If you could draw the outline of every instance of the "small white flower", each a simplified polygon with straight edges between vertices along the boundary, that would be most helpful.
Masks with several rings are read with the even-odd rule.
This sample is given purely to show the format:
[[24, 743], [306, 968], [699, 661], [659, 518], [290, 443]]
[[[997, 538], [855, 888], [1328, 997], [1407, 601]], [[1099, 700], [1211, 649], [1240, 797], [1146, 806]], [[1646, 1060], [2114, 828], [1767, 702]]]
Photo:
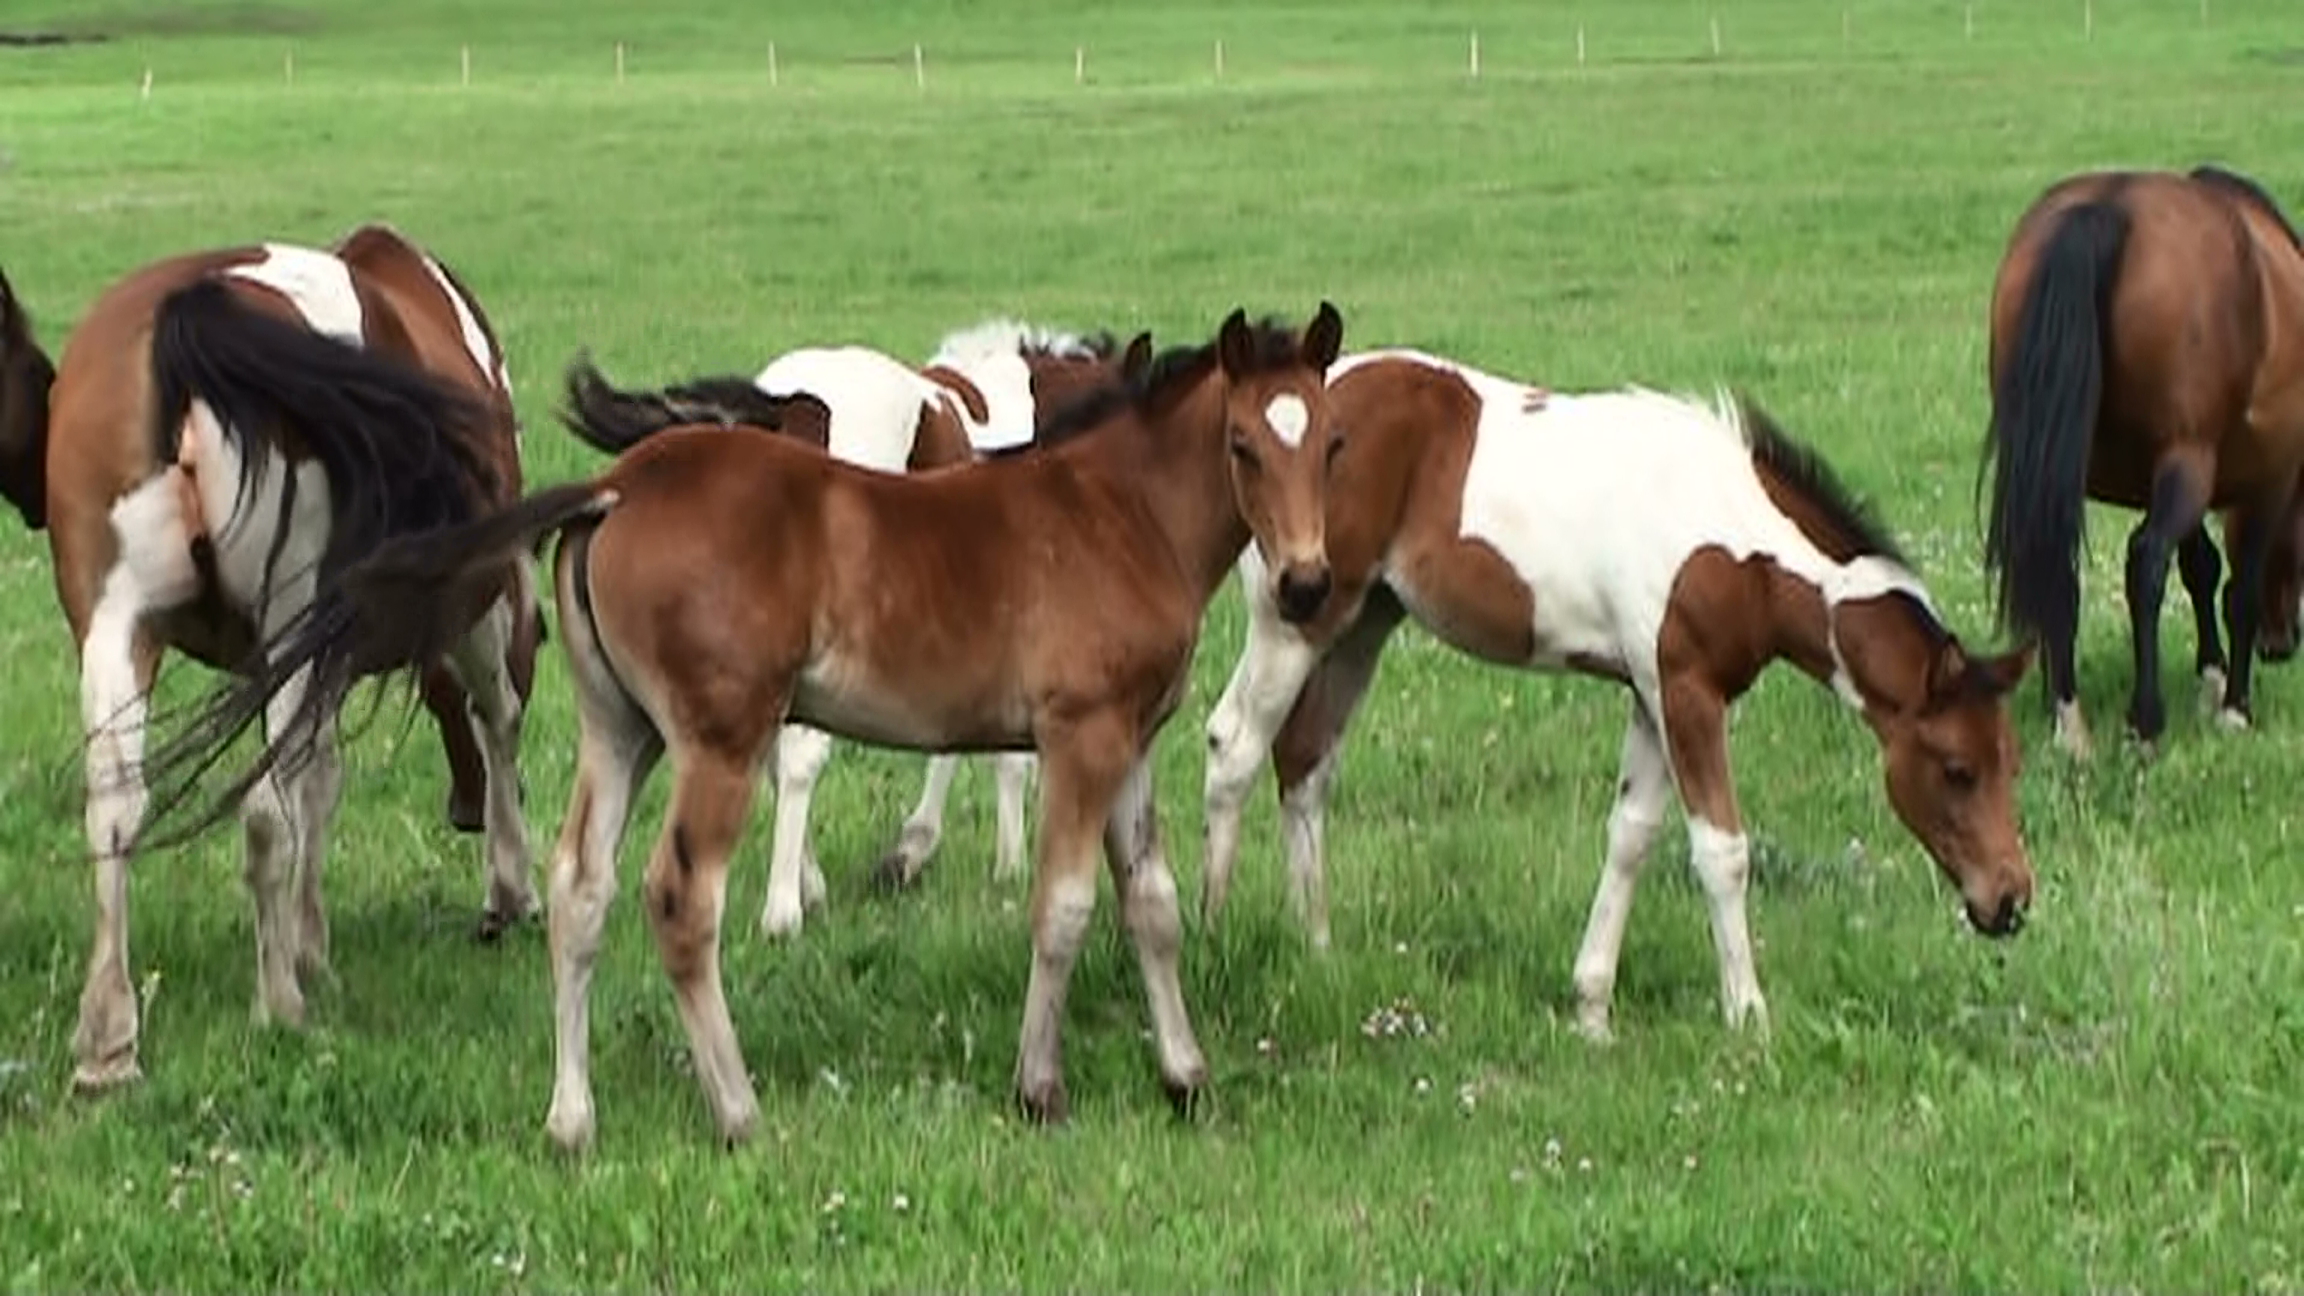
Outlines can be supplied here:
[[904, 1213], [909, 1211], [911, 1204], [909, 1197], [904, 1193], [900, 1191], [894, 1194], [891, 1203], [892, 1209], [898, 1213]]

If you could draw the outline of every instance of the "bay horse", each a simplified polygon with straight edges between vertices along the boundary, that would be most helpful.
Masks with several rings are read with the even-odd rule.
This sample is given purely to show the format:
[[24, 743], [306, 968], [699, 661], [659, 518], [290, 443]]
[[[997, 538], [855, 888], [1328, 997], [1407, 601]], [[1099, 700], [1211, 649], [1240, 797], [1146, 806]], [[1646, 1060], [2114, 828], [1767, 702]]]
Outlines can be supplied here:
[[[643, 903], [689, 1039], [696, 1074], [723, 1139], [746, 1138], [759, 1112], [721, 987], [718, 948], [728, 863], [778, 731], [790, 720], [881, 745], [936, 751], [1036, 749], [1045, 774], [1016, 1092], [1029, 1116], [1056, 1122], [1067, 1114], [1060, 1039], [1066, 987], [1096, 902], [1094, 854], [1101, 841], [1148, 995], [1161, 1077], [1172, 1099], [1186, 1105], [1208, 1078], [1179, 983], [1180, 916], [1153, 804], [1150, 744], [1183, 696], [1205, 607], [1251, 539], [1275, 559], [1284, 603], [1327, 581], [1320, 500], [1331, 434], [1323, 375], [1338, 353], [1343, 321], [1325, 302], [1302, 334], [1232, 314], [1209, 345], [1168, 351], [1132, 382], [1073, 410], [1096, 428], [1041, 452], [912, 476], [865, 470], [779, 438], [702, 425], [647, 436], [596, 478], [551, 489], [475, 521], [390, 543], [322, 589], [321, 612], [275, 643], [276, 659], [327, 676], [361, 663], [421, 661], [455, 631], [441, 610], [470, 601], [508, 559], [559, 533], [554, 592], [579, 704], [578, 772], [553, 862], [549, 915], [556, 995], [557, 1072], [546, 1130], [565, 1149], [587, 1146], [596, 1126], [589, 1072], [589, 987], [634, 792], [661, 756], [674, 769], [670, 808], [644, 877]], [[248, 703], [261, 699], [263, 680], [233, 684]], [[574, 431], [595, 444], [614, 434], [582, 423]]]
[[1344, 733], [1393, 629], [1409, 615], [1456, 650], [1499, 665], [1600, 676], [1627, 685], [1632, 697], [1602, 876], [1573, 972], [1583, 1031], [1606, 1036], [1619, 951], [1638, 876], [1674, 791], [1685, 811], [1692, 860], [1707, 897], [1727, 1022], [1766, 1021], [1744, 907], [1751, 854], [1729, 769], [1727, 712], [1767, 665], [1782, 659], [1831, 688], [1862, 716], [1881, 746], [1889, 803], [1955, 886], [1974, 928], [1997, 937], [2019, 930], [2035, 886], [2013, 805], [2019, 755], [2003, 699], [2029, 665], [2029, 648], [2001, 656], [1973, 656], [1941, 622], [1925, 587], [1866, 512], [1852, 504], [1822, 460], [1780, 432], [1760, 409], [1724, 397], [1716, 407], [1640, 390], [1559, 396], [1419, 352], [1375, 352], [1350, 357], [1330, 372], [1329, 416], [1344, 438], [1328, 484], [1325, 535], [1333, 588], [1290, 602], [1262, 579], [1253, 552], [1242, 559], [1252, 607], [1245, 652], [1208, 724], [1204, 919], [1213, 924], [1224, 903], [1238, 847], [1241, 802], [1266, 752], [1274, 758], [1292, 886], [1316, 947], [1329, 940], [1323, 856], [1323, 808]]
[[[804, 348], [783, 353], [752, 377], [700, 377], [658, 391], [620, 391], [588, 365], [579, 366], [570, 387], [580, 426], [598, 433], [596, 448], [618, 454], [650, 435], [688, 423], [767, 428], [823, 449], [837, 459], [882, 471], [925, 471], [986, 456], [1029, 451], [1045, 421], [1070, 402], [1118, 379], [1124, 365], [1149, 363], [1150, 337], [1142, 334], [1123, 357], [1109, 333], [1086, 338], [1009, 320], [990, 320], [946, 336], [926, 365], [916, 369], [881, 351], [859, 346]], [[792, 723], [778, 739], [770, 879], [758, 926], [770, 938], [798, 934], [805, 909], [821, 904], [827, 887], [807, 834], [813, 790], [831, 754], [832, 738], [819, 729]], [[944, 753], [930, 756], [921, 797], [876, 871], [883, 884], [900, 888], [915, 882], [940, 841], [945, 807], [959, 757]], [[994, 755], [997, 789], [995, 879], [1015, 878], [1023, 873], [1025, 797], [1033, 763], [1030, 752], [1001, 752]]]
[[[2189, 173], [2105, 172], [2068, 177], [2048, 189], [2019, 219], [1998, 271], [1990, 308], [1992, 415], [1984, 456], [1992, 478], [1985, 553], [2003, 623], [2041, 638], [2057, 743], [2077, 757], [2089, 752], [2073, 661], [2080, 605], [2078, 568], [2085, 498], [2145, 511], [2128, 540], [2125, 575], [2135, 673], [2128, 725], [2147, 744], [2166, 726], [2159, 676], [2158, 622], [2172, 554], [2193, 607], [2204, 701], [2228, 729], [2250, 723], [2252, 655], [2284, 661], [2298, 646], [2299, 593], [2304, 584], [2304, 511], [2298, 496], [2304, 438], [2304, 242], [2273, 200], [2253, 180], [2204, 166]], [[2220, 510], [2233, 571], [2223, 590], [2223, 617], [2232, 652], [2228, 667], [2215, 618], [2221, 562], [2203, 519]]]
[[[271, 736], [303, 717], [296, 745], [276, 745], [195, 823], [160, 841], [181, 840], [240, 806], [257, 931], [257, 1020], [301, 1024], [304, 981], [327, 969], [327, 929], [320, 888], [323, 835], [341, 784], [332, 724], [349, 676], [310, 673], [259, 656], [262, 644], [305, 617], [315, 591], [387, 536], [457, 521], [519, 497], [518, 442], [502, 351], [477, 302], [441, 262], [385, 226], [363, 226], [326, 251], [274, 243], [179, 255], [137, 269], [105, 290], [70, 337], [53, 381], [37, 493], [17, 502], [49, 529], [57, 590], [79, 654], [88, 795], [85, 813], [99, 905], [75, 1040], [75, 1086], [92, 1091], [138, 1079], [138, 1009], [129, 971], [127, 861], [174, 808], [188, 805], [208, 761], [196, 758], [260, 717]], [[457, 688], [426, 684], [452, 747], [459, 734], [480, 753], [489, 880], [480, 933], [487, 937], [536, 908], [514, 762], [539, 629], [532, 569], [516, 561], [490, 569], [485, 599], [439, 613], [459, 622], [422, 666], [446, 666]], [[242, 711], [205, 710], [182, 737], [146, 757], [148, 697], [163, 652], [171, 648], [264, 685], [268, 699]]]

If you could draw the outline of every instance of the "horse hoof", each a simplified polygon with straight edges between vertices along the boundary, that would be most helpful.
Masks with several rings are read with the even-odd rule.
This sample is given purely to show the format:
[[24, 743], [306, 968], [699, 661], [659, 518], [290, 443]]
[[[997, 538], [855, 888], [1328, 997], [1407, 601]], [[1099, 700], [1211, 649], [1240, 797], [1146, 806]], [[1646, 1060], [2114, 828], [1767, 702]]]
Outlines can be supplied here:
[[452, 829], [460, 833], [475, 834], [483, 832], [485, 827], [485, 803], [483, 795], [475, 793], [469, 794], [460, 788], [452, 788], [446, 801], [446, 818]]
[[532, 914], [533, 910], [516, 911], [509, 914], [491, 908], [483, 910], [475, 926], [474, 937], [477, 943], [490, 945], [498, 943], [507, 932], [520, 924]]
[[901, 850], [890, 852], [879, 861], [871, 874], [874, 887], [879, 892], [892, 894], [911, 890], [917, 883], [921, 873], [910, 866]]
[[1195, 1121], [1199, 1115], [1207, 1085], [1207, 1079], [1204, 1069], [1182, 1080], [1162, 1077], [1162, 1089], [1174, 1115], [1180, 1120], [1188, 1122]]
[[1615, 1042], [1608, 1008], [1604, 1005], [1593, 1006], [1588, 1005], [1579, 1009], [1575, 1030], [1589, 1045], [1608, 1046]]
[[1018, 1093], [1019, 1106], [1026, 1119], [1034, 1124], [1044, 1126], [1060, 1126], [1068, 1123], [1069, 1115], [1068, 1099], [1064, 1085], [1060, 1079], [1051, 1082], [1037, 1095], [1029, 1087], [1020, 1087]]
[[2251, 720], [2246, 711], [2227, 706], [2219, 709], [2216, 715], [2216, 723], [2219, 728], [2228, 732], [2244, 731], [2251, 727]]
[[71, 1083], [73, 1092], [85, 1096], [94, 1096], [136, 1084], [143, 1079], [136, 1049], [130, 1048], [95, 1061], [83, 1061], [75, 1067]]

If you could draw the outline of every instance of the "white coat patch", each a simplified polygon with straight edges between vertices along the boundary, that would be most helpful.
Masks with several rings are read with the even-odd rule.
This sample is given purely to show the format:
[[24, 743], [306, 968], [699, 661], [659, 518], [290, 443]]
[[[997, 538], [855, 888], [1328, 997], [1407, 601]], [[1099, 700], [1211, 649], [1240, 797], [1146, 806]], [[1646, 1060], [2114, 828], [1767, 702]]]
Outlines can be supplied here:
[[[1908, 570], [1884, 557], [1866, 556], [1841, 566], [1819, 550], [1765, 493], [1734, 408], [1637, 389], [1581, 395], [1555, 393], [1531, 403], [1528, 386], [1417, 352], [1377, 352], [1346, 357], [1330, 370], [1330, 383], [1371, 360], [1404, 360], [1444, 370], [1462, 379], [1482, 402], [1461, 497], [1459, 534], [1493, 548], [1528, 586], [1536, 612], [1534, 664], [1562, 665], [1573, 654], [1623, 658], [1636, 683], [1654, 683], [1656, 639], [1677, 575], [1691, 553], [1715, 545], [1737, 560], [1764, 553], [1785, 572], [1815, 585], [1828, 603], [1901, 591], [1930, 606], [1925, 590]], [[1411, 609], [1418, 603], [1412, 582], [1400, 588]]]
[[1300, 446], [1309, 425], [1309, 412], [1304, 400], [1292, 393], [1283, 393], [1272, 398], [1264, 412], [1267, 423], [1283, 445], [1292, 449]]
[[1037, 416], [1029, 367], [1021, 353], [1027, 348], [1066, 358], [1093, 359], [1096, 353], [1079, 337], [1012, 320], [988, 320], [945, 337], [927, 366], [948, 368], [967, 378], [983, 396], [987, 415], [981, 424], [962, 414], [973, 447], [985, 453], [1029, 444], [1035, 437]]
[[486, 332], [480, 325], [476, 310], [438, 262], [428, 255], [423, 255], [423, 263], [455, 311], [462, 339], [479, 372], [495, 384], [498, 390], [509, 397], [511, 391], [509, 375], [503, 360], [494, 354]]
[[811, 395], [824, 402], [830, 411], [827, 453], [846, 462], [882, 471], [901, 472], [909, 461], [923, 409], [942, 399], [946, 390], [885, 353], [861, 347], [796, 349], [772, 360], [755, 379], [754, 385], [769, 396]]
[[265, 259], [228, 268], [227, 274], [269, 287], [289, 300], [315, 331], [358, 347], [365, 344], [362, 309], [347, 264], [330, 254], [290, 245], [265, 244]]

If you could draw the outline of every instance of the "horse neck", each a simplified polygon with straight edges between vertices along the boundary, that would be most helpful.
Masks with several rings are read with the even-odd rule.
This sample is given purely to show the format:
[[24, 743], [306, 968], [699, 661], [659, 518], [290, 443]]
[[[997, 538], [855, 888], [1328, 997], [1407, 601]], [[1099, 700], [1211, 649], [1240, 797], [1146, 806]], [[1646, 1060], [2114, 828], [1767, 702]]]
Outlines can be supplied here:
[[1156, 417], [1138, 414], [1118, 436], [1088, 438], [1081, 449], [1101, 458], [1121, 490], [1142, 500], [1194, 595], [1204, 604], [1221, 584], [1251, 536], [1232, 497], [1220, 377], [1212, 371], [1185, 396]]
[[1770, 604], [1775, 614], [1775, 652], [1835, 692], [1870, 719], [1911, 709], [1922, 702], [1932, 655], [1944, 637], [1923, 588], [1908, 570], [1888, 559], [1866, 555], [1812, 577], [1780, 571]]

